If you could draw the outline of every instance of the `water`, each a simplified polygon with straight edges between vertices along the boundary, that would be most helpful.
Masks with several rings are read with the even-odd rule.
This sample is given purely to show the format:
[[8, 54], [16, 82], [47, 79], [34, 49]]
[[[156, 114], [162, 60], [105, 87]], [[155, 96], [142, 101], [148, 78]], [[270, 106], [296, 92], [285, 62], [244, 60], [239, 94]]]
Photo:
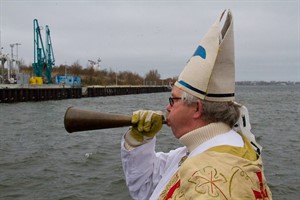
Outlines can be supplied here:
[[[144, 108], [158, 110], [164, 109], [170, 93], [156, 93], [149, 94], [91, 98], [38, 102], [31, 102], [11, 104], [0, 104], [0, 200], [49, 199], [59, 200], [98, 199], [112, 200], [119, 199], [131, 199], [124, 181], [120, 158], [120, 139], [127, 128], [109, 129], [68, 134], [65, 130], [63, 124], [64, 113], [69, 106], [75, 106], [83, 109], [128, 114], [135, 110]], [[300, 137], [299, 133], [300, 115], [300, 86], [238, 86], [237, 91], [237, 100], [248, 107], [253, 131], [257, 136], [260, 143], [263, 147], [263, 158], [267, 180], [272, 191], [274, 199], [298, 199], [300, 195]], [[158, 137], [157, 150], [167, 151], [180, 145], [177, 140], [173, 138], [169, 128], [164, 126]]]

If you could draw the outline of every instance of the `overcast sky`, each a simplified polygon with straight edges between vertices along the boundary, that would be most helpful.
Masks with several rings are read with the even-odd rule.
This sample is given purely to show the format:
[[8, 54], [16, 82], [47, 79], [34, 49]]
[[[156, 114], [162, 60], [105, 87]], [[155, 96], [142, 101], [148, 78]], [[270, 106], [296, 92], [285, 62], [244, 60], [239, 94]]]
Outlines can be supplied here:
[[[160, 1], [109, 0], [105, 1], [64, 0], [58, 1], [0, 0], [0, 23], [2, 54], [10, 54], [11, 50], [9, 44], [22, 43], [18, 48], [18, 57], [24, 60], [26, 64], [31, 64], [34, 58], [33, 45], [33, 20], [38, 19], [39, 25], [44, 27], [48, 25], [50, 30], [55, 59], [55, 65], [66, 64], [70, 65], [77, 61], [85, 68], [88, 64], [88, 60], [96, 60], [101, 57], [100, 68], [115, 71], [128, 71], [135, 72], [143, 76], [152, 69], [157, 69], [162, 78], [178, 76], [197, 47], [199, 42], [212, 24], [224, 9], [231, 9], [234, 19], [236, 68], [236, 81], [252, 80], [279, 81], [300, 81], [299, 44], [299, 0], [280, 0], [216, 1], [212, 0]], [[45, 43], [45, 34], [43, 29], [42, 34]]]

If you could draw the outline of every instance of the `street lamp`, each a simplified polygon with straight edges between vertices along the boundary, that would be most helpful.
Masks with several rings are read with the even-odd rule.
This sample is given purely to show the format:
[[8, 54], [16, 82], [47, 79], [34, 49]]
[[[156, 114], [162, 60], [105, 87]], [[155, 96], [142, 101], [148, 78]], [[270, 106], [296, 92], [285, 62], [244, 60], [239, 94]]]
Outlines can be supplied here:
[[1, 68], [1, 72], [2, 76], [1, 74], [1, 79], [0, 83], [2, 83], [3, 85], [4, 81], [4, 64], [7, 60], [7, 56], [0, 54], [0, 62], [1, 60], [0, 64]]
[[16, 61], [17, 73], [19, 73], [20, 61], [19, 63], [18, 56], [18, 46], [22, 44], [20, 43], [15, 43], [16, 47]]
[[10, 66], [8, 72], [8, 80], [10, 80], [11, 76], [11, 74], [13, 66], [13, 60], [14, 62], [13, 55], [13, 49], [15, 44], [10, 44], [11, 49], [11, 53]]

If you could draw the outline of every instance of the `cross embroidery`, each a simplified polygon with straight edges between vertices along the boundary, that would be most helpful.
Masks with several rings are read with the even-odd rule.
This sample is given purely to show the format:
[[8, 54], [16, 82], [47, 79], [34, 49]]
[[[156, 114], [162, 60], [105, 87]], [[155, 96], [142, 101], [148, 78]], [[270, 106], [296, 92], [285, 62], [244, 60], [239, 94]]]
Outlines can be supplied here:
[[262, 175], [261, 171], [257, 172], [256, 173], [256, 174], [258, 178], [260, 186], [260, 191], [258, 191], [252, 190], [254, 194], [256, 200], [259, 199], [263, 199], [268, 198], [268, 194], [266, 188], [264, 188], [262, 180]]

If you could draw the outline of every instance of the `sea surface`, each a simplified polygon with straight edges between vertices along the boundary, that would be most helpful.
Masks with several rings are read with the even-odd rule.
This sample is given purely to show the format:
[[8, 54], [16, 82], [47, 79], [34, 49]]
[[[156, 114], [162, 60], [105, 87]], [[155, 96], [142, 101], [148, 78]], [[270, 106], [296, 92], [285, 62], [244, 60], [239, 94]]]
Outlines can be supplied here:
[[[64, 128], [63, 120], [66, 109], [71, 105], [82, 109], [105, 112], [125, 114], [130, 115], [134, 110], [142, 109], [165, 110], [170, 94], [166, 93], [160, 93], [75, 99], [54, 101], [16, 103], [12, 104], [0, 104], [0, 200], [73, 200], [86, 199], [91, 200], [98, 199], [102, 200], [131, 199], [125, 183], [120, 158], [120, 142], [123, 134], [128, 128], [120, 128], [81, 132], [69, 134]], [[253, 132], [263, 147], [262, 153], [266, 177], [273, 194], [273, 199], [288, 200], [298, 200], [300, 195], [300, 86], [237, 86], [236, 100], [248, 107]], [[170, 129], [164, 126], [158, 136], [157, 145], [157, 151], [166, 151], [181, 146], [173, 136]]]

